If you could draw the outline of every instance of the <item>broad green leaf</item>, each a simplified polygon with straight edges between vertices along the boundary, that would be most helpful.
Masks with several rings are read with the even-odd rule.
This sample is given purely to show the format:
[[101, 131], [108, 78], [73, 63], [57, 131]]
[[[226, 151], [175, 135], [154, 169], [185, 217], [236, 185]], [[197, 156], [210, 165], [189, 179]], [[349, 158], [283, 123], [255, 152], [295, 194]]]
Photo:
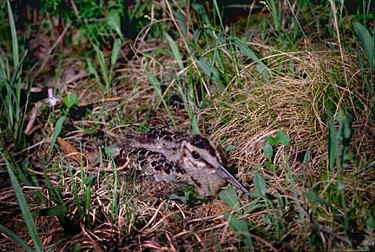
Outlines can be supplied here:
[[35, 213], [35, 216], [55, 216], [59, 218], [60, 219], [64, 218], [67, 212], [67, 208], [65, 206], [61, 205], [57, 205], [52, 207], [40, 209]]
[[222, 200], [229, 206], [233, 209], [235, 210], [240, 208], [240, 203], [238, 199], [237, 195], [234, 188], [226, 188], [226, 189], [221, 191], [219, 194], [219, 198]]
[[266, 139], [266, 141], [270, 143], [271, 145], [275, 145], [279, 144], [278, 140], [276, 138], [269, 136], [267, 136]]
[[70, 251], [75, 252], [80, 252], [82, 251], [82, 247], [84, 247], [80, 242], [76, 241], [74, 241], [70, 246]]
[[270, 161], [265, 161], [264, 163], [268, 170], [272, 172], [276, 172], [277, 170], [277, 166]]
[[73, 106], [78, 104], [78, 97], [76, 93], [70, 93], [66, 95], [63, 100], [64, 105], [68, 108], [68, 110]]
[[272, 160], [273, 154], [273, 148], [271, 144], [270, 145], [269, 141], [266, 141], [263, 148], [263, 153], [265, 157], [269, 160]]
[[315, 193], [313, 192], [303, 191], [302, 195], [310, 202], [313, 203], [317, 203], [324, 206], [328, 207], [329, 205], [327, 201], [319, 196]]
[[93, 174], [85, 178], [84, 182], [86, 186], [90, 187], [93, 182], [98, 176], [97, 174]]
[[279, 144], [284, 145], [288, 145], [290, 141], [290, 137], [284, 132], [280, 130], [276, 132], [276, 140], [277, 140]]
[[226, 152], [228, 152], [236, 149], [236, 146], [234, 145], [229, 145], [225, 147], [224, 150]]
[[266, 186], [267, 188], [266, 182], [262, 176], [258, 173], [255, 173], [254, 176], [253, 180], [255, 187], [255, 194], [257, 194], [264, 197], [265, 195], [266, 197]]
[[119, 154], [119, 148], [115, 146], [105, 146], [104, 149], [104, 153], [106, 157], [114, 157], [114, 156]]
[[178, 200], [183, 204], [187, 204], [188, 200], [188, 197], [186, 197], [186, 192], [184, 196], [179, 196], [175, 194], [169, 195], [169, 199], [172, 200]]

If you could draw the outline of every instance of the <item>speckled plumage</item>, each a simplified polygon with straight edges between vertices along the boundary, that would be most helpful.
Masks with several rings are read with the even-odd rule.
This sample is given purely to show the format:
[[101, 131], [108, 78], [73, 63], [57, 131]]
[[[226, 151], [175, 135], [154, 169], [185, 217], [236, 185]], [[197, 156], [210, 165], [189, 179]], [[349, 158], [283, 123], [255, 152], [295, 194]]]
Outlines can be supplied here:
[[199, 135], [155, 129], [145, 134], [133, 135], [126, 136], [120, 147], [120, 153], [116, 159], [117, 165], [126, 165], [139, 171], [143, 175], [158, 181], [174, 182], [194, 185], [199, 194], [206, 196], [212, 196], [216, 195], [222, 186], [229, 182], [236, 186], [237, 188], [246, 193], [247, 189], [241, 184], [223, 167], [220, 155], [212, 143], [206, 137]]

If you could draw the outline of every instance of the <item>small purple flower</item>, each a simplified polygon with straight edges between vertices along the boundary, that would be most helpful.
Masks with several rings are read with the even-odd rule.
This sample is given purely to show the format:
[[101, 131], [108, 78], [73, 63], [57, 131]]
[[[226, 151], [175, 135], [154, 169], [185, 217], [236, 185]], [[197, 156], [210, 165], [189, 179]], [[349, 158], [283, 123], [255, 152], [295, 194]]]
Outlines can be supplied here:
[[50, 106], [52, 107], [61, 102], [61, 100], [53, 96], [53, 90], [50, 86], [48, 89], [48, 98], [44, 99], [44, 103], [45, 102]]

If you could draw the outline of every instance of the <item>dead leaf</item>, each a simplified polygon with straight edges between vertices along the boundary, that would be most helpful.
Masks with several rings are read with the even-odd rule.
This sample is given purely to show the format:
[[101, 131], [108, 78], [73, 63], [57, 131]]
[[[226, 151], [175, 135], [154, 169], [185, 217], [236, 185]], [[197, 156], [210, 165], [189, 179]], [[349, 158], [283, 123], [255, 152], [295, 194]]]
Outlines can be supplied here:
[[57, 141], [59, 145], [65, 154], [73, 160], [77, 162], [80, 162], [81, 160], [81, 155], [77, 149], [72, 145], [68, 142], [63, 139], [64, 138], [58, 137], [57, 136]]

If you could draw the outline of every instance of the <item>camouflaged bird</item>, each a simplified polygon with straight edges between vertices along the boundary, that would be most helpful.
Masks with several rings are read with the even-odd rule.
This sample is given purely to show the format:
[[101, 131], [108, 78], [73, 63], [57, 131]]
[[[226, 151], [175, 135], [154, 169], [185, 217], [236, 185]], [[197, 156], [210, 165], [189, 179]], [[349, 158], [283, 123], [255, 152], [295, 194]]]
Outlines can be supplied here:
[[228, 182], [246, 194], [248, 191], [242, 184], [229, 173], [223, 165], [220, 154], [210, 140], [201, 135], [154, 129], [148, 133], [136, 135], [127, 135], [120, 147], [120, 151], [118, 156], [115, 160], [118, 166], [125, 165], [140, 171], [142, 175], [151, 178], [156, 181], [162, 181], [194, 185], [198, 193], [205, 196], [215, 196], [221, 188]]

